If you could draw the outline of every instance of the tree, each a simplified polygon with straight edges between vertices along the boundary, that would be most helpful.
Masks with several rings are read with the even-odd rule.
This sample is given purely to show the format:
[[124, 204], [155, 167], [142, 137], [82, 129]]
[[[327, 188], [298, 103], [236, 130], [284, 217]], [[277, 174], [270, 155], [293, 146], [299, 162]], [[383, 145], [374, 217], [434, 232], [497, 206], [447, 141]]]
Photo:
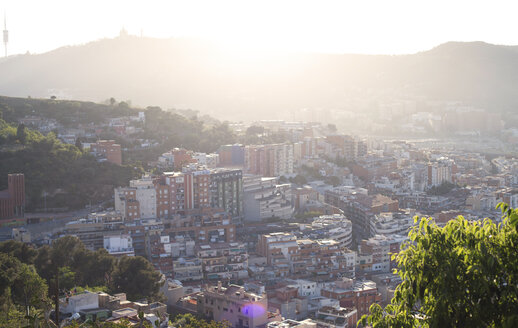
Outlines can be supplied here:
[[159, 289], [162, 283], [160, 273], [156, 271], [152, 264], [146, 259], [140, 256], [136, 256], [134, 257], [122, 257], [119, 261], [117, 266], [113, 274], [110, 291], [115, 293], [120, 292], [125, 292], [129, 300], [137, 300], [145, 298], [155, 298], [159, 296]]
[[503, 223], [497, 225], [489, 219], [471, 222], [460, 216], [441, 229], [429, 218], [414, 219], [420, 222], [409, 233], [409, 241], [405, 243], [397, 256], [398, 272], [403, 282], [396, 288], [392, 302], [384, 309], [375, 304], [370, 307], [371, 315], [362, 317], [359, 323], [376, 327], [518, 327], [518, 256], [516, 251], [518, 243], [518, 210], [509, 208], [507, 204], [498, 204], [503, 213]]
[[75, 144], [76, 148], [78, 148], [81, 152], [83, 149], [83, 148], [80, 138], [78, 138], [80, 137], [76, 138]]
[[22, 144], [25, 144], [26, 140], [26, 135], [25, 126], [22, 122], [21, 124], [19, 124], [17, 128], [17, 132], [16, 136], [18, 141]]
[[27, 315], [29, 315], [29, 308], [40, 305], [46, 301], [47, 291], [47, 286], [44, 280], [37, 273], [33, 266], [21, 262], [16, 258], [10, 254], [0, 253], [0, 294], [2, 297], [0, 298], [4, 312], [7, 314], [12, 304], [22, 306]]
[[230, 326], [227, 322], [206, 321], [207, 320], [200, 319], [191, 314], [181, 314], [176, 316], [172, 322], [172, 326], [180, 328], [226, 328]]
[[111, 97], [109, 100], [110, 106], [114, 106], [114, 105], [116, 102], [115, 98]]
[[33, 266], [31, 266], [22, 263], [12, 284], [13, 300], [19, 304], [23, 304], [23, 306], [26, 311], [26, 315], [30, 315], [30, 306], [37, 306], [46, 301], [48, 288], [46, 282], [37, 273]]
[[25, 243], [13, 240], [8, 240], [0, 243], [0, 253], [8, 254], [18, 259], [20, 262], [28, 264], [33, 264], [35, 259], [38, 252], [31, 246]]

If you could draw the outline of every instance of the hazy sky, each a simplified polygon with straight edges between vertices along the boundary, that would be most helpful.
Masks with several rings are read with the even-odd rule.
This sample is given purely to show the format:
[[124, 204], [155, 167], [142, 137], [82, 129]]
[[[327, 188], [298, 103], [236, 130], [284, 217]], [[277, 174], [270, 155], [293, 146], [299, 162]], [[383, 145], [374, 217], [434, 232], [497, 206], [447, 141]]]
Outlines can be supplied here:
[[244, 0], [228, 1], [196, 1], [190, 0], [176, 1], [60, 0], [0, 0], [0, 9], [3, 30], [3, 12], [7, 11], [7, 26], [10, 33], [9, 53], [44, 52], [66, 45], [84, 43], [106, 37], [115, 37], [123, 26], [132, 34], [140, 34], [142, 28], [144, 36], [163, 37], [202, 37], [229, 44], [238, 44], [245, 47], [301, 51], [400, 54], [426, 50], [446, 41], [483, 41], [500, 44], [518, 44], [518, 1], [443, 0], [423, 1], [417, 0], [287, 1], [248, 1]]

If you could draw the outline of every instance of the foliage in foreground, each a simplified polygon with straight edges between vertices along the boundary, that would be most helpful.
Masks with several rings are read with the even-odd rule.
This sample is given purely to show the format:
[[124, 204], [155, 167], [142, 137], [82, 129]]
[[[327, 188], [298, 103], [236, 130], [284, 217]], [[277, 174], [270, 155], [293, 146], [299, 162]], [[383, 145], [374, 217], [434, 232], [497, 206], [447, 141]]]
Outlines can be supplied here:
[[369, 316], [363, 316], [359, 323], [377, 328], [382, 327], [518, 327], [518, 210], [512, 209], [505, 204], [498, 204], [503, 213], [503, 222], [497, 225], [490, 220], [470, 222], [461, 216], [451, 221], [444, 228], [438, 227], [430, 218], [421, 218], [419, 224], [409, 232], [409, 241], [402, 246], [402, 250], [396, 257], [402, 282], [396, 289], [391, 303], [383, 310], [377, 303], [371, 306]]
[[[135, 301], [146, 297], [150, 301], [162, 300], [163, 295], [159, 291], [162, 282], [160, 275], [154, 268], [151, 263], [142, 257], [124, 257], [118, 260], [108, 254], [105, 249], [100, 249], [94, 252], [86, 249], [84, 245], [77, 237], [67, 236], [56, 240], [51, 246], [46, 246], [36, 249], [23, 243], [14, 241], [8, 241], [0, 243], [0, 327], [21, 327], [27, 325], [36, 326], [50, 323], [49, 316], [52, 309], [56, 294], [63, 296], [64, 292], [69, 292], [75, 289], [77, 293], [87, 289], [91, 291], [102, 290], [111, 293], [125, 292], [128, 299]], [[76, 286], [89, 286], [98, 286], [91, 288], [76, 288]], [[59, 292], [57, 289], [56, 278], [59, 278]]]

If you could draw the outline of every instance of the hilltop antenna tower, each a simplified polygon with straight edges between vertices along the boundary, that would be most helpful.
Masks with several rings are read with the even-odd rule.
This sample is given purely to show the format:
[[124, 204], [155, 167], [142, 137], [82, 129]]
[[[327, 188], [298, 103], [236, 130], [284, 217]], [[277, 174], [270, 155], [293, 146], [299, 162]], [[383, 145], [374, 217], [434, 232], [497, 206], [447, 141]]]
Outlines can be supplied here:
[[3, 40], [5, 52], [5, 57], [7, 57], [7, 47], [9, 39], [8, 36], [8, 31], [6, 25], [6, 14], [4, 11], [4, 25], [3, 36]]

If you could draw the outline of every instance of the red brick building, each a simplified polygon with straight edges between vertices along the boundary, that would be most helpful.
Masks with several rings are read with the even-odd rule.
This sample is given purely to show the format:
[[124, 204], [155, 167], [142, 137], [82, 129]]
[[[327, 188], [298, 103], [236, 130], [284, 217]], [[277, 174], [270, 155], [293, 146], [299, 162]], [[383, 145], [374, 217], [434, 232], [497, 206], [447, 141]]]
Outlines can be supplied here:
[[25, 195], [24, 174], [20, 173], [14, 174], [8, 174], [8, 189], [0, 191], [0, 219], [8, 219], [16, 217], [23, 217], [25, 209]]
[[122, 153], [120, 144], [116, 144], [114, 140], [99, 140], [98, 142], [91, 145], [90, 151], [99, 157], [105, 158], [109, 162], [119, 165], [123, 164], [122, 163]]

